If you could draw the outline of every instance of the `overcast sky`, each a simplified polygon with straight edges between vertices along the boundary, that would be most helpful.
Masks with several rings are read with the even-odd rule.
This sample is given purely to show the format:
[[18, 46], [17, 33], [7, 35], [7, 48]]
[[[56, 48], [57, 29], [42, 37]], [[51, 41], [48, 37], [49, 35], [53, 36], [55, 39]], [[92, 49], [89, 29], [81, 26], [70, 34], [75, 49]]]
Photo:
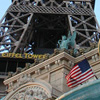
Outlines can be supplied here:
[[[7, 10], [11, 3], [11, 0], [0, 0], [0, 21], [1, 19], [4, 15], [6, 10]], [[99, 12], [100, 8], [100, 0], [94, 0], [96, 1], [95, 6], [95, 10], [94, 10], [98, 21], [100, 26], [100, 10]]]

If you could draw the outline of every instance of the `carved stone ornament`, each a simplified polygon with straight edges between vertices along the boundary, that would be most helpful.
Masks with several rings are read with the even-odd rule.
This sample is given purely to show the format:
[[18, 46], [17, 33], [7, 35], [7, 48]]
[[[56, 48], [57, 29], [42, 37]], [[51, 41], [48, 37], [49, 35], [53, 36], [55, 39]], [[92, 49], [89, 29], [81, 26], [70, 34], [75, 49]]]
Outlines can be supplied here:
[[46, 84], [46, 88], [44, 84], [44, 86], [42, 85], [40, 84], [42, 83], [34, 83], [34, 84], [31, 82], [25, 85], [20, 87], [14, 91], [12, 91], [6, 96], [4, 100], [48, 100], [46, 99], [51, 98], [51, 93], [52, 89], [48, 88], [49, 84], [48, 87]]
[[32, 76], [26, 74], [21, 76], [20, 76], [18, 80], [17, 81], [17, 82], [13, 87], [9, 86], [9, 88], [13, 88], [13, 90], [14, 90], [20, 86], [24, 84], [29, 82], [33, 82], [34, 80], [35, 79], [30, 77]]

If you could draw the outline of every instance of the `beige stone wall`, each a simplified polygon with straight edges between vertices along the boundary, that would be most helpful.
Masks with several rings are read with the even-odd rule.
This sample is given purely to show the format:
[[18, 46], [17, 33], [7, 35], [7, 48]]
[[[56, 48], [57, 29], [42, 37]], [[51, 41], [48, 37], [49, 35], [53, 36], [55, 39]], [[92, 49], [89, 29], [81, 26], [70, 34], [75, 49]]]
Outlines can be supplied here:
[[67, 84], [67, 82], [65, 78], [66, 75], [63, 73], [67, 73], [68, 70], [65, 68], [61, 68], [61, 69], [54, 71], [50, 74], [50, 84], [55, 88], [60, 91], [64, 93], [65, 92], [69, 91], [71, 89], [68, 88], [66, 82]]
[[51, 73], [50, 74], [50, 84], [57, 89], [63, 91], [62, 82], [63, 84], [63, 74], [62, 69], [55, 71]]
[[[67, 80], [65, 79], [65, 75], [63, 75], [63, 91], [64, 93], [69, 91], [70, 90], [72, 89], [67, 86]], [[65, 68], [64, 67], [63, 72], [68, 74], [70, 72]]]

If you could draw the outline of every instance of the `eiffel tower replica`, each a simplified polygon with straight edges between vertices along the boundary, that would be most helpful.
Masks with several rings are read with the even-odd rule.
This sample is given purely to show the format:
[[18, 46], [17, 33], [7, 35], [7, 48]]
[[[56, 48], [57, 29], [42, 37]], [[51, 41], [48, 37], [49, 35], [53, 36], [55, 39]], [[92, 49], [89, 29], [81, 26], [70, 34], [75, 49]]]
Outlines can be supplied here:
[[[45, 54], [50, 55], [46, 58], [47, 59], [42, 61], [41, 60], [39, 64], [33, 64], [29, 66], [34, 66], [8, 79], [4, 81], [4, 84], [8, 86], [7, 91], [9, 93], [4, 100], [24, 100], [17, 97], [24, 96], [22, 95], [27, 96], [25, 100], [28, 100], [28, 95], [30, 95], [30, 99], [33, 94], [34, 94], [36, 89], [37, 89], [34, 99], [35, 100], [52, 100], [59, 96], [63, 93], [70, 90], [69, 89], [69, 88], [65, 86], [66, 81], [65, 83], [64, 77], [62, 81], [62, 84], [58, 82], [60, 84], [55, 83], [57, 80], [53, 81], [53, 72], [60, 73], [62, 77], [65, 75], [63, 74], [62, 76], [62, 71], [68, 73], [73, 65], [78, 62], [85, 58], [83, 56], [82, 54], [86, 54], [85, 57], [87, 57], [91, 62], [91, 59], [95, 59], [96, 62], [99, 58], [98, 59], [97, 48], [97, 44], [99, 39], [100, 27], [96, 18], [94, 11], [95, 0], [12, 0], [12, 3], [6, 12], [4, 16], [0, 21], [0, 53], [7, 53], [26, 54], [24, 53], [31, 54]], [[73, 53], [72, 48], [60, 50], [59, 49], [58, 42], [61, 38], [61, 36], [66, 35], [64, 36], [68, 37], [68, 33], [70, 31], [71, 37], [76, 31], [76, 35], [75, 42], [76, 46], [75, 46], [78, 51], [77, 55], [73, 55]], [[65, 65], [68, 63], [67, 67], [65, 69]], [[58, 66], [58, 70], [54, 65]], [[42, 71], [46, 72], [44, 73], [46, 74], [42, 74]], [[26, 84], [26, 87], [24, 87], [24, 84]], [[23, 90], [22, 88], [23, 85]], [[33, 90], [30, 89], [32, 88]], [[11, 92], [14, 91], [13, 93]]]

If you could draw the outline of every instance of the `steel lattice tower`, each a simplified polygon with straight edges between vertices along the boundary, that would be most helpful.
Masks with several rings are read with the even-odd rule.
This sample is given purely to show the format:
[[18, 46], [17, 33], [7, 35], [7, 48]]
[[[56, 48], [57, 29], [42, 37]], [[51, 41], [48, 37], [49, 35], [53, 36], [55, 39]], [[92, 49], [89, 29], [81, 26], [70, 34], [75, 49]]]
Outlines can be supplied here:
[[0, 24], [0, 53], [4, 52], [23, 53], [27, 52], [28, 53], [40, 53], [49, 52], [51, 53], [53, 49], [57, 47], [57, 42], [61, 37], [61, 35], [68, 35], [68, 32], [70, 29], [71, 33], [72, 34], [73, 34], [73, 30], [74, 28], [77, 34], [76, 40], [76, 44], [81, 48], [81, 47], [85, 47], [87, 48], [89, 47], [91, 42], [97, 42], [99, 38], [100, 29], [99, 26], [98, 22], [97, 22], [95, 14], [93, 10], [95, 0], [12, 0], [12, 4], [11, 5], [6, 12], [3, 18], [1, 19]]

